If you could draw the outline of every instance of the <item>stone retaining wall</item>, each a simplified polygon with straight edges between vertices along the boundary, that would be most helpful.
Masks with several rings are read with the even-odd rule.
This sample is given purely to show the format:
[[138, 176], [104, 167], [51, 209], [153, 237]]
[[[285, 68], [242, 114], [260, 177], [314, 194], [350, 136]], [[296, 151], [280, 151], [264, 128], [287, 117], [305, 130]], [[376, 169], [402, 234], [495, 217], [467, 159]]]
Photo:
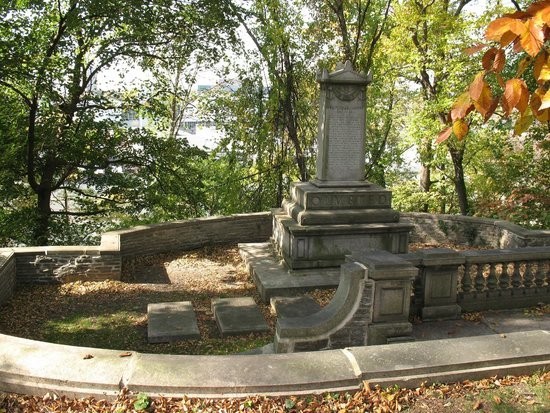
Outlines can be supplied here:
[[7, 302], [12, 296], [15, 287], [16, 277], [16, 273], [15, 260], [12, 252], [0, 252], [0, 306]]
[[[101, 246], [38, 247], [3, 249], [0, 254], [15, 254], [16, 282], [26, 283], [35, 282], [50, 282], [58, 278], [69, 280], [79, 279], [90, 280], [121, 279], [121, 261], [127, 258], [180, 250], [190, 250], [210, 244], [234, 242], [259, 242], [268, 240], [272, 234], [272, 219], [270, 211], [221, 217], [210, 217], [136, 227], [102, 234]], [[550, 230], [531, 231], [507, 222], [471, 217], [449, 215], [418, 213], [401, 213], [402, 217], [414, 225], [411, 241], [431, 243], [450, 242], [459, 244], [484, 245], [500, 248], [512, 248], [532, 246], [550, 246]]]
[[129, 229], [109, 232], [102, 235], [101, 242], [101, 248], [105, 250], [118, 250], [123, 258], [147, 255], [178, 250], [189, 250], [199, 248], [208, 244], [235, 242], [251, 242], [266, 241], [272, 234], [271, 221], [271, 214], [267, 212], [244, 214], [225, 217], [212, 217], [134, 227]]
[[109, 279], [119, 280], [121, 275], [121, 263], [120, 254], [116, 251], [104, 251], [99, 247], [73, 246], [75, 247], [37, 247], [15, 248], [14, 252], [17, 271], [17, 283], [46, 283], [56, 281], [72, 281], [76, 280], [89, 281], [101, 281]]
[[411, 236], [411, 242], [437, 243], [452, 243], [476, 246], [487, 246], [495, 248], [520, 248], [534, 246], [550, 246], [550, 230], [529, 230], [509, 222], [490, 219], [457, 215], [418, 213], [401, 213], [401, 217], [411, 222], [414, 226]]

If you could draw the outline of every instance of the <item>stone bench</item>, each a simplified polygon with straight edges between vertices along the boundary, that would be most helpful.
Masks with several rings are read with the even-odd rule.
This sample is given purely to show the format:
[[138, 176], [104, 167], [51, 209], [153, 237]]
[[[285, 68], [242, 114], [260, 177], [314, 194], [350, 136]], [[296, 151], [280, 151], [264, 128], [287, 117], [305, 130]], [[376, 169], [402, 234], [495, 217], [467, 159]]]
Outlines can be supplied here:
[[346, 263], [341, 266], [341, 273], [339, 286], [331, 302], [319, 311], [306, 317], [288, 318], [280, 318], [277, 322], [274, 346], [276, 353], [281, 353], [316, 350], [346, 346], [352, 342], [356, 345], [366, 345], [366, 326], [371, 316], [371, 305], [373, 297], [373, 281], [366, 278], [366, 267], [358, 263]]

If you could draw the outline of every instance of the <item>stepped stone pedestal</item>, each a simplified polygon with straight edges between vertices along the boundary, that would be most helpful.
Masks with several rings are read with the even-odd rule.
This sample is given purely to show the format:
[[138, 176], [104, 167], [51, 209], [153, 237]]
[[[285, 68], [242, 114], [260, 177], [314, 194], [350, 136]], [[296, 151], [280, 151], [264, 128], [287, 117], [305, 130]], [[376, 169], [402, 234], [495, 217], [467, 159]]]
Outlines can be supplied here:
[[330, 75], [325, 69], [317, 81], [321, 84], [316, 178], [309, 182], [292, 183], [291, 199], [284, 201], [280, 209], [273, 210], [273, 240], [279, 254], [291, 269], [321, 268], [338, 266], [344, 262], [346, 255], [358, 253], [367, 249], [378, 249], [396, 253], [407, 253], [408, 239], [412, 225], [400, 222], [399, 213], [391, 208], [391, 191], [364, 180], [365, 160], [365, 111], [366, 87], [370, 82], [370, 78], [354, 72], [348, 62]]

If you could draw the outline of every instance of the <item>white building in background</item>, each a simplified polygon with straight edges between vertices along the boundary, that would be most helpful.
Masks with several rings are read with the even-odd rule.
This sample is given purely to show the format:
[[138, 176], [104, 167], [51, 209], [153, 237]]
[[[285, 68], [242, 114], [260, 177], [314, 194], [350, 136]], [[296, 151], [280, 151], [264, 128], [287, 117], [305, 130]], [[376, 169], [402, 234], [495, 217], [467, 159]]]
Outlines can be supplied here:
[[[179, 130], [177, 135], [187, 139], [190, 145], [209, 151], [215, 148], [222, 136], [222, 133], [216, 129], [213, 122], [201, 120], [199, 115], [198, 110], [194, 104], [189, 104], [184, 111], [184, 116]], [[123, 114], [122, 119], [125, 124], [129, 127], [139, 129], [147, 127], [148, 123], [148, 119], [142, 117], [134, 110], [129, 110]], [[196, 91], [200, 93], [212, 89], [213, 85], [201, 84], [196, 85]]]

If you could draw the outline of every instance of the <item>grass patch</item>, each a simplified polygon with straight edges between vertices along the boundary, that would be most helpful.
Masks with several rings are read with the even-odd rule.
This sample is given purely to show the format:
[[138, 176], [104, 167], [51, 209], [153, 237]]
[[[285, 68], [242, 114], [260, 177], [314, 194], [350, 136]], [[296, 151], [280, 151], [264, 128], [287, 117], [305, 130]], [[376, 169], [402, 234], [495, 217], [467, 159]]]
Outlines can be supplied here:
[[130, 346], [143, 340], [143, 331], [139, 327], [143, 322], [143, 314], [136, 312], [121, 311], [115, 313], [98, 315], [96, 316], [85, 314], [74, 314], [69, 317], [65, 317], [61, 319], [47, 321], [44, 326], [42, 334], [45, 340], [61, 344], [74, 345], [89, 347], [96, 347], [112, 349], [126, 349]]

